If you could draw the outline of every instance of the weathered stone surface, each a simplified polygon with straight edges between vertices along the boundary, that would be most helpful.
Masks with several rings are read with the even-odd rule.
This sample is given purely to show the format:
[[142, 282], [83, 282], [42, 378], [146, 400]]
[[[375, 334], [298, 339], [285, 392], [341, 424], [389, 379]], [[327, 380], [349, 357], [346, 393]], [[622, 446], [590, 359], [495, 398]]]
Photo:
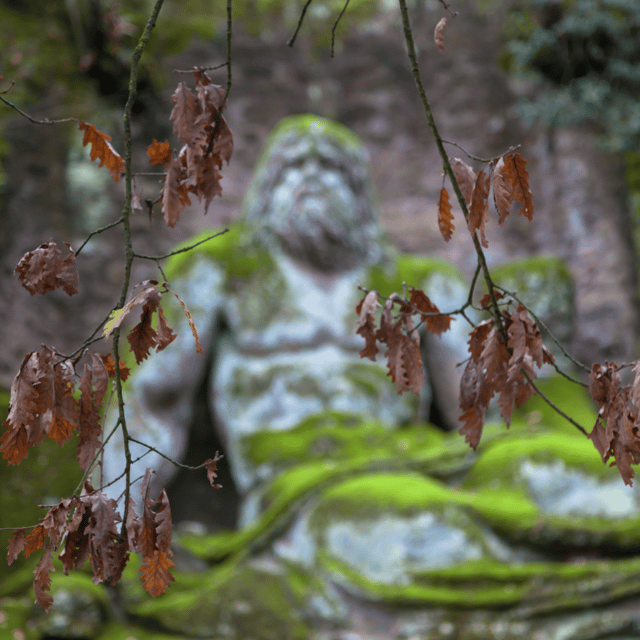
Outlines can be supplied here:
[[[364, 343], [356, 333], [355, 307], [362, 295], [357, 285], [401, 292], [403, 282], [422, 284], [447, 311], [460, 306], [468, 297], [464, 279], [447, 262], [395, 255], [382, 243], [369, 180], [366, 154], [357, 137], [340, 125], [308, 115], [286, 119], [266, 147], [245, 204], [246, 224], [192, 255], [183, 253], [168, 264], [166, 272], [175, 290], [191, 309], [200, 330], [206, 356], [196, 355], [191, 334], [177, 304], [167, 312], [180, 339], [142, 365], [127, 388], [128, 421], [133, 435], [180, 461], [185, 455], [189, 431], [194, 429], [194, 405], [205, 384], [211, 419], [240, 493], [244, 495], [275, 473], [267, 462], [256, 467], [247, 455], [245, 440], [256, 433], [290, 430], [306, 417], [329, 411], [347, 412], [380, 420], [388, 429], [428, 417], [432, 397], [430, 381], [445, 424], [457, 426], [457, 411], [453, 396], [461, 374], [455, 365], [466, 357], [464, 327], [457, 320], [453, 337], [426, 338], [423, 343], [433, 375], [428, 375], [420, 399], [411, 394], [399, 395], [389, 381], [382, 355], [377, 363], [358, 357]], [[105, 458], [106, 478], [119, 476], [121, 445], [110, 443]], [[153, 451], [138, 466], [156, 466], [161, 482], [168, 482], [174, 469]], [[122, 493], [122, 480], [111, 489], [114, 496]], [[134, 458], [145, 452], [141, 445], [134, 445]]]

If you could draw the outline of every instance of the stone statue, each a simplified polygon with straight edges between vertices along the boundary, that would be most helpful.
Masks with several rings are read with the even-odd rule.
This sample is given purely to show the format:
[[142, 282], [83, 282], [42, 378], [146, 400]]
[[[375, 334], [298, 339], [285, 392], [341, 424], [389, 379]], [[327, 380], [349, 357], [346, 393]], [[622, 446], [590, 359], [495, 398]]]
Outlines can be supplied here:
[[[244, 202], [244, 226], [206, 244], [207, 248], [179, 256], [166, 266], [171, 286], [185, 300], [195, 318], [207, 356], [196, 354], [191, 333], [180, 313], [173, 314], [171, 325], [180, 336], [167, 350], [150, 358], [135, 374], [126, 394], [133, 436], [182, 461], [187, 453], [189, 436], [208, 448], [193, 463], [199, 463], [216, 451], [211, 421], [240, 495], [244, 495], [277, 472], [267, 461], [257, 462], [248, 440], [257, 433], [292, 430], [305, 418], [328, 412], [363, 416], [380, 421], [390, 428], [428, 419], [433, 387], [426, 383], [420, 398], [408, 393], [399, 396], [386, 371], [382, 356], [377, 363], [358, 356], [364, 342], [356, 333], [355, 305], [363, 295], [357, 285], [377, 288], [382, 292], [401, 291], [403, 280], [420, 287], [430, 278], [436, 279], [442, 300], [434, 301], [448, 309], [466, 298], [465, 285], [450, 266], [434, 260], [409, 261], [408, 266], [384, 249], [369, 177], [366, 151], [356, 136], [341, 125], [313, 116], [294, 116], [283, 121], [272, 135], [262, 155]], [[454, 378], [458, 375], [452, 363], [465, 359], [466, 338], [458, 339], [457, 347], [440, 339], [438, 384], [457, 391], [457, 381], [442, 374], [448, 365]], [[139, 463], [141, 474], [146, 466], [155, 467], [163, 484], [173, 476], [173, 466], [152, 452]], [[117, 472], [113, 446], [105, 466]], [[135, 457], [145, 452], [136, 444]]]

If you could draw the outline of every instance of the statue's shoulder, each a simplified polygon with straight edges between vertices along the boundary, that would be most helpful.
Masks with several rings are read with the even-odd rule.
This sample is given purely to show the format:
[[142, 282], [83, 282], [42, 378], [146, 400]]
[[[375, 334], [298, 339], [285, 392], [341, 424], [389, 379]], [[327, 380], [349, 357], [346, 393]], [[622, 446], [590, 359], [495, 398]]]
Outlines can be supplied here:
[[266, 272], [273, 270], [273, 261], [266, 252], [254, 246], [248, 239], [244, 226], [240, 223], [233, 223], [227, 232], [212, 238], [205, 242], [201, 242], [218, 232], [214, 229], [206, 230], [176, 246], [173, 251], [197, 245], [194, 249], [176, 254], [169, 258], [164, 268], [167, 278], [171, 281], [177, 278], [189, 277], [193, 269], [205, 263], [209, 264], [211, 268], [220, 271], [224, 282], [228, 282], [230, 278], [237, 279], [247, 278], [260, 271]]
[[371, 269], [369, 279], [369, 288], [375, 289], [384, 295], [388, 295], [392, 292], [402, 293], [403, 282], [408, 287], [421, 288], [434, 277], [442, 278], [459, 283], [467, 282], [459, 269], [449, 261], [439, 258], [399, 252], [395, 252], [387, 257], [384, 263]]

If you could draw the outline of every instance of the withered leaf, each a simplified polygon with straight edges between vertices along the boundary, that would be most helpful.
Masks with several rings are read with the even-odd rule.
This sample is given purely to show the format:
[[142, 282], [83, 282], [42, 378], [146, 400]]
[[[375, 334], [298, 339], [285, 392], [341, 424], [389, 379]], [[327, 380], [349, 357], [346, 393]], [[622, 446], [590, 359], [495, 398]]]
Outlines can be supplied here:
[[359, 315], [357, 334], [363, 336], [365, 340], [365, 346], [360, 352], [360, 357], [366, 357], [375, 362], [378, 351], [376, 341], [376, 326], [373, 315], [377, 308], [378, 294], [375, 290], [368, 293], [358, 305], [356, 311]]
[[29, 557], [33, 552], [44, 547], [46, 536], [46, 531], [43, 525], [36, 525], [30, 534], [26, 536], [25, 540], [26, 546], [24, 550], [25, 557]]
[[472, 168], [458, 158], [454, 158], [451, 162], [451, 166], [453, 170], [456, 179], [466, 203], [470, 204], [472, 200], [472, 197], [476, 180], [476, 175]]
[[35, 576], [34, 583], [34, 590], [36, 602], [44, 608], [48, 612], [53, 602], [53, 598], [48, 592], [51, 587], [51, 579], [48, 572], [56, 571], [52, 564], [52, 546], [48, 543], [45, 548], [45, 552], [38, 563], [34, 572]]
[[68, 250], [68, 256], [63, 260], [58, 246], [52, 240], [48, 243], [42, 244], [38, 249], [26, 253], [19, 262], [15, 270], [24, 288], [28, 290], [32, 295], [46, 293], [60, 287], [70, 296], [78, 293], [79, 279], [74, 251], [69, 244], [65, 243]]
[[443, 17], [440, 19], [435, 28], [434, 35], [434, 39], [435, 43], [440, 51], [444, 51], [445, 48], [444, 43], [444, 39], [443, 30], [447, 23], [447, 19]]
[[174, 132], [177, 133], [181, 141], [187, 143], [193, 139], [199, 130], [199, 117], [202, 112], [202, 106], [192, 91], [186, 84], [181, 82], [176, 89], [171, 99], [175, 105], [170, 115], [170, 119], [174, 121]]
[[109, 169], [114, 180], [118, 183], [121, 173], [124, 173], [125, 165], [124, 160], [113, 148], [109, 142], [112, 138], [106, 134], [97, 130], [95, 126], [81, 121], [79, 125], [79, 130], [84, 130], [83, 145], [91, 144], [90, 157], [92, 161], [99, 159], [100, 161], [99, 167], [105, 166]]
[[175, 563], [168, 557], [172, 555], [172, 550], [164, 550], [154, 549], [152, 556], [145, 556], [140, 570], [141, 574], [141, 579], [146, 590], [154, 598], [164, 593], [174, 579], [169, 570]]
[[170, 161], [172, 153], [168, 139], [163, 142], [159, 142], [154, 138], [152, 144], [147, 147], [147, 155], [149, 156], [151, 165], [163, 165]]
[[11, 565], [23, 550], [26, 544], [25, 537], [26, 529], [20, 529], [13, 532], [9, 542], [7, 560], [8, 565]]
[[26, 355], [19, 371], [12, 384], [8, 418], [2, 423], [7, 429], [0, 439], [0, 451], [9, 465], [18, 464], [27, 455], [30, 447], [42, 442], [52, 422], [55, 397], [54, 392], [52, 367], [53, 351], [42, 344], [36, 351]]
[[509, 180], [504, 173], [505, 167], [505, 163], [504, 158], [500, 158], [493, 171], [492, 179], [494, 202], [498, 215], [498, 221], [500, 226], [504, 226], [507, 218], [510, 212], [510, 206], [513, 201], [513, 188]]
[[[489, 293], [485, 293], [481, 300], [479, 302], [481, 309], [487, 309], [490, 305], [492, 301]], [[493, 292], [496, 301], [504, 297], [503, 293], [496, 289], [494, 289]]]
[[198, 353], [203, 353], [202, 347], [199, 342], [197, 330], [192, 315], [189, 310], [187, 306], [179, 296], [168, 287], [165, 282], [166, 289], [173, 294], [181, 305], [184, 313], [186, 317], [193, 335]]
[[168, 497], [164, 488], [163, 488], [157, 501], [157, 507], [154, 518], [156, 525], [156, 548], [167, 551], [170, 550], [172, 534], [172, 522], [170, 506]]
[[191, 204], [186, 187], [182, 182], [184, 176], [183, 167], [184, 157], [181, 153], [177, 159], [170, 158], [167, 167], [162, 194], [162, 205], [164, 213], [164, 218], [167, 225], [173, 228], [179, 220], [181, 212], [185, 206]]
[[443, 187], [441, 190], [438, 205], [438, 225], [441, 233], [445, 241], [447, 242], [451, 239], [454, 228], [452, 221], [454, 218], [451, 207], [447, 190]]
[[505, 176], [511, 184], [512, 190], [512, 200], [520, 202], [523, 205], [518, 215], [525, 215], [527, 219], [532, 220], [534, 212], [533, 200], [528, 181], [530, 175], [526, 169], [527, 161], [523, 159], [518, 153], [506, 156], [504, 169], [501, 171], [501, 175]]
[[410, 291], [411, 295], [410, 304], [424, 314], [429, 314], [433, 313], [441, 315], [425, 315], [421, 316], [428, 331], [439, 336], [443, 333], [449, 330], [452, 319], [450, 315], [441, 314], [438, 308], [426, 295], [423, 291], [411, 288]]
[[177, 337], [168, 325], [161, 306], [158, 304], [158, 314], [157, 337], [157, 351], [161, 351], [167, 347]]
[[215, 482], [218, 474], [217, 473], [218, 470], [217, 465], [218, 461], [224, 457], [216, 451], [213, 459], [209, 459], [205, 461], [206, 468], [207, 472], [207, 477], [212, 487], [218, 489], [222, 488], [222, 485]]
[[[153, 312], [161, 300], [161, 294], [155, 286], [148, 286], [127, 303], [123, 308], [113, 310], [110, 315], [109, 319], [105, 324], [103, 330], [103, 336], [106, 338], [110, 337], [114, 330], [121, 325], [124, 320], [132, 310], [136, 306], [140, 304], [149, 305]], [[154, 284], [158, 284], [153, 281], [149, 281]]]
[[482, 246], [486, 248], [489, 246], [485, 236], [484, 230], [488, 214], [488, 199], [490, 184], [489, 178], [484, 171], [480, 171], [477, 176], [472, 196], [471, 204], [467, 221], [470, 232], [473, 236], [478, 229], [480, 232]]
[[[115, 365], [113, 357], [110, 353], [105, 356], [99, 355], [108, 374], [109, 378], [115, 378]], [[126, 367], [126, 363], [124, 360], [120, 359], [119, 367], [121, 380], [126, 381], [130, 373], [129, 367]]]
[[484, 417], [485, 409], [482, 407], [472, 406], [465, 411], [459, 419], [461, 421], [465, 424], [460, 428], [460, 434], [465, 436], [465, 441], [469, 443], [471, 447], [475, 450], [479, 443], [482, 433], [484, 422]]
[[80, 394], [78, 417], [79, 438], [77, 458], [80, 467], [84, 473], [93, 462], [96, 452], [101, 445], [102, 431], [100, 412], [108, 387], [108, 374], [101, 359], [93, 353], [88, 352], [91, 362], [85, 365], [79, 384]]

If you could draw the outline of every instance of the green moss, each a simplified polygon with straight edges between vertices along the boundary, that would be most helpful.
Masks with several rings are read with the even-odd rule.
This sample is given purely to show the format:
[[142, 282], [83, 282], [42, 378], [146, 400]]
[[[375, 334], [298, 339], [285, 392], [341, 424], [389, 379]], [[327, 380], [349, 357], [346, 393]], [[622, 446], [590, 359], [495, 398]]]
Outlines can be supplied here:
[[287, 574], [283, 571], [273, 572], [245, 565], [233, 565], [210, 576], [201, 576], [200, 587], [184, 592], [168, 592], [161, 600], [142, 603], [136, 610], [137, 615], [152, 616], [160, 621], [164, 628], [174, 630], [191, 637], [210, 637], [219, 632], [229, 638], [265, 640], [272, 638], [283, 640], [306, 640], [310, 633], [300, 614], [303, 603], [288, 583]]
[[365, 419], [353, 414], [337, 412], [324, 412], [307, 418], [297, 428], [284, 432], [264, 432], [252, 435], [243, 441], [248, 457], [257, 465], [267, 463], [275, 469], [291, 466], [300, 462], [326, 459], [348, 461], [352, 468], [364, 468], [387, 463], [398, 465], [428, 463], [441, 457], [466, 455], [468, 451], [457, 436], [447, 436], [431, 425], [414, 425], [398, 430], [394, 430], [379, 422]]
[[388, 604], [414, 605], [423, 604], [451, 606], [463, 608], [494, 607], [502, 607], [518, 603], [527, 594], [527, 587], [510, 583], [506, 585], [487, 587], [480, 589], [461, 589], [445, 586], [420, 584], [415, 582], [406, 585], [388, 584], [366, 578], [343, 563], [323, 552], [319, 552], [319, 558], [329, 578], [339, 583], [350, 583], [362, 589], [369, 597], [374, 596]]
[[280, 121], [270, 135], [261, 153], [257, 166], [260, 167], [271, 154], [275, 145], [279, 143], [284, 133], [295, 132], [304, 136], [312, 135], [329, 139], [337, 145], [360, 153], [364, 148], [361, 139], [354, 133], [346, 127], [337, 122], [312, 114], [302, 114], [289, 116]]
[[[176, 638], [187, 637], [187, 636], [178, 635], [174, 632], [168, 633], [163, 633], [156, 630], [151, 630], [141, 627], [133, 625], [129, 622], [125, 624], [113, 621], [104, 626], [100, 634], [96, 640], [175, 640]], [[210, 639], [215, 640], [215, 638]]]
[[[228, 232], [200, 245], [193, 250], [174, 255], [167, 262], [164, 268], [166, 276], [170, 282], [175, 278], [185, 274], [195, 259], [206, 257], [219, 264], [226, 274], [230, 277], [241, 277], [245, 278], [253, 274], [259, 269], [268, 270], [273, 264], [268, 254], [249, 246], [244, 228], [239, 222], [230, 227]], [[195, 244], [220, 231], [212, 229], [204, 231], [197, 235], [176, 246], [174, 250], [185, 248]]]
[[381, 294], [388, 295], [393, 292], [402, 293], [403, 282], [409, 287], [421, 288], [428, 277], [437, 273], [445, 276], [446, 278], [464, 282], [461, 272], [453, 265], [445, 260], [434, 258], [428, 258], [407, 254], [393, 256], [396, 266], [372, 268], [366, 288], [378, 290]]
[[[592, 430], [597, 414], [597, 408], [588, 394], [587, 389], [560, 376], [556, 376], [549, 378], [536, 380], [537, 387], [557, 406], [561, 407], [564, 412], [585, 428], [588, 433]], [[514, 419], [519, 419], [535, 427], [542, 427], [568, 434], [578, 435], [580, 431], [559, 414], [540, 396], [534, 395], [523, 407], [514, 409]]]
[[329, 488], [323, 495], [314, 517], [318, 522], [324, 519], [326, 514], [340, 514], [347, 517], [370, 518], [389, 511], [395, 513], [410, 513], [447, 505], [457, 505], [476, 513], [499, 529], [507, 532], [525, 530], [535, 526], [540, 518], [540, 509], [524, 495], [503, 490], [468, 492], [455, 489], [428, 477], [403, 472], [391, 473], [380, 472], [362, 475], [348, 479]]
[[330, 579], [339, 583], [354, 585], [363, 590], [369, 597], [374, 596], [389, 604], [440, 605], [458, 608], [501, 608], [515, 605], [536, 607], [542, 613], [571, 609], [586, 602], [593, 594], [599, 603], [610, 601], [635, 592], [638, 588], [637, 572], [640, 567], [640, 560], [595, 561], [572, 564], [553, 562], [541, 562], [510, 565], [487, 559], [467, 562], [450, 567], [416, 573], [409, 584], [386, 584], [365, 577], [325, 552], [319, 552], [320, 561]]
[[548, 282], [552, 281], [571, 282], [572, 278], [569, 268], [565, 261], [558, 257], [553, 255], [534, 255], [517, 259], [492, 268], [492, 275], [494, 279], [498, 284], [502, 284], [500, 280], [512, 280], [523, 283], [527, 282], [528, 278], [531, 274], [537, 274]]
[[42, 635], [35, 631], [30, 621], [33, 613], [33, 597], [25, 597], [16, 598], [3, 598], [0, 601], [0, 637], [10, 639], [39, 640]]
[[602, 478], [618, 476], [618, 472], [603, 464], [600, 456], [595, 449], [592, 442], [582, 437], [559, 433], [540, 433], [517, 437], [507, 437], [491, 443], [482, 453], [465, 479], [463, 487], [470, 488], [495, 487], [497, 483], [513, 488], [513, 483], [519, 472], [520, 466], [524, 458], [540, 462], [550, 462], [556, 460], [563, 460], [568, 466], [585, 470]]

